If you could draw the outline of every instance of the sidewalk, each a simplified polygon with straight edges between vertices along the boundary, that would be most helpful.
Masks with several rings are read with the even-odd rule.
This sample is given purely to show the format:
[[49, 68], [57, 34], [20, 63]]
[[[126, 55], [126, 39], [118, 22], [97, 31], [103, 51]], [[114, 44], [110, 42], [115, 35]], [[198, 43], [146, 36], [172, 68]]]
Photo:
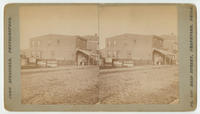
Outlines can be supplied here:
[[[146, 65], [144, 66], [137, 66], [125, 68], [119, 68], [105, 69], [101, 69], [100, 68], [99, 73], [106, 73], [121, 72], [125, 71], [144, 70], [156, 69], [163, 68], [172, 67], [176, 65], [158, 65], [160, 66], [152, 65]], [[30, 73], [37, 72], [41, 72], [52, 71], [65, 70], [80, 69], [85, 69], [94, 67], [98, 67], [99, 66], [90, 65], [88, 66], [68, 66], [62, 67], [50, 68], [46, 68], [30, 69], [23, 69], [22, 68], [21, 73], [27, 73], [32, 72]]]
[[146, 70], [157, 69], [164, 68], [173, 67], [177, 65], [146, 65], [144, 66], [138, 66], [126, 68], [118, 68], [108, 69], [104, 69], [100, 70], [100, 73], [109, 73], [120, 72], [127, 71], [131, 71], [138, 70], [136, 71], [142, 70]]
[[30, 69], [21, 69], [21, 73], [27, 73], [32, 72], [30, 73], [36, 72], [40, 72], [53, 71], [64, 70], [79, 69], [86, 69], [87, 68], [98, 67], [93, 65], [83, 66], [78, 66], [72, 65], [74, 66], [66, 66], [62, 67], [50, 68], [44, 68]]

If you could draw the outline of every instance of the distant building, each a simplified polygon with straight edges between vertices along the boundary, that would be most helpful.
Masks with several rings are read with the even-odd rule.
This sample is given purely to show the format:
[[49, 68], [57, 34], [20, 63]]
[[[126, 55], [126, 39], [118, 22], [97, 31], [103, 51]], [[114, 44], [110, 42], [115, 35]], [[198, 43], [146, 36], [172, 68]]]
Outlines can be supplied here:
[[166, 63], [165, 59], [169, 58], [168, 57], [167, 55], [171, 53], [164, 52], [162, 49], [163, 47], [163, 42], [164, 42], [162, 38], [158, 36], [152, 35], [146, 35], [128, 34], [123, 34], [121, 35], [115, 36], [108, 38], [106, 38], [106, 43], [104, 51], [102, 52], [102, 56], [106, 58], [111, 58], [114, 60], [124, 61], [129, 60], [133, 60], [135, 65], [154, 64], [164, 64]]
[[99, 38], [97, 34], [93, 34], [95, 35], [91, 35], [81, 36], [81, 37], [87, 40], [87, 44], [86, 48], [87, 46], [86, 51], [87, 49], [90, 53], [91, 51], [91, 57], [95, 60], [91, 62], [93, 62], [93, 64], [98, 64], [99, 58]]
[[95, 52], [99, 50], [99, 38], [97, 34], [93, 35], [89, 35], [83, 36], [82, 37], [87, 40], [87, 50], [89, 50], [93, 52]]
[[[176, 61], [178, 58], [178, 40], [176, 35], [172, 34], [169, 35], [161, 35], [160, 38], [161, 36], [164, 40], [163, 47], [163, 49], [174, 54], [175, 56]], [[176, 63], [178, 62], [177, 60]]]
[[55, 60], [59, 62], [61, 64], [90, 64], [92, 60], [93, 62], [94, 60], [95, 59], [91, 57], [93, 53], [88, 50], [87, 49], [87, 40], [84, 38], [80, 36], [59, 35], [53, 34], [48, 34], [50, 35], [46, 35], [32, 38], [30, 41], [30, 45], [31, 57], [37, 58], [38, 59], [51, 60]]

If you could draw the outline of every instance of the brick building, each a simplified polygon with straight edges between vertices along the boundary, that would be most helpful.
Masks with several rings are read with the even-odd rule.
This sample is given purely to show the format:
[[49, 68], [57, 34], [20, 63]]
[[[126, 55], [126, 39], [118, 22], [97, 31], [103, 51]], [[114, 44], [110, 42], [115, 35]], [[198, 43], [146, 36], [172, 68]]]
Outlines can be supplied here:
[[49, 60], [54, 60], [58, 61], [59, 64], [88, 64], [94, 59], [91, 57], [92, 53], [88, 50], [87, 49], [87, 39], [84, 38], [80, 36], [59, 35], [55, 34], [47, 34], [49, 35], [38, 36], [40, 37], [35, 37], [30, 40], [30, 46], [31, 55], [29, 56], [36, 58], [36, 59]]
[[164, 42], [162, 38], [158, 36], [152, 35], [146, 35], [128, 34], [122, 34], [120, 35], [115, 36], [108, 38], [106, 38], [106, 42], [105, 49], [103, 49], [102, 56], [105, 58], [111, 58], [114, 60], [123, 61], [130, 60], [134, 61], [135, 66], [136, 65], [151, 64], [164, 64], [165, 59], [169, 58], [168, 57], [167, 55], [172, 53], [165, 52], [162, 50], [163, 46], [163, 42]]

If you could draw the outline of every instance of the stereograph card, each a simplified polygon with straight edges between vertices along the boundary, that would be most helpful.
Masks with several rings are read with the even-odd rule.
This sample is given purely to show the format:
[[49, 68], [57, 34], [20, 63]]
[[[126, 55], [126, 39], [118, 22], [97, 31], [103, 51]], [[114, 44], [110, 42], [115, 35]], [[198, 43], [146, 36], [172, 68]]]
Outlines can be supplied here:
[[4, 95], [5, 109], [12, 111], [188, 111], [195, 110], [197, 101], [196, 79], [197, 75], [197, 38], [196, 7], [191, 4], [144, 4], [128, 3], [120, 4], [116, 3], [112, 4], [107, 3], [103, 4], [77, 3], [53, 4], [40, 4], [16, 3], [6, 5], [4, 15], [4, 50], [5, 86]]

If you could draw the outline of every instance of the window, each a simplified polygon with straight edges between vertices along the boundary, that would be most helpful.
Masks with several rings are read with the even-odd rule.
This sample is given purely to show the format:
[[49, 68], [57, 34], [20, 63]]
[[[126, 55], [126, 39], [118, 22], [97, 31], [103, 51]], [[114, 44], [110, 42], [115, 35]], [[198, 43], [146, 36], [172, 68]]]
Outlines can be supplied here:
[[116, 50], [116, 57], [118, 58], [120, 53], [119, 49], [117, 52]]
[[40, 47], [40, 41], [37, 42], [37, 47]]
[[117, 57], [117, 52], [115, 50], [113, 53], [113, 57]]
[[34, 41], [31, 42], [31, 47], [34, 47]]
[[51, 44], [50, 40], [49, 42], [48, 40], [47, 45], [50, 46]]
[[111, 43], [112, 42], [108, 41], [108, 47], [110, 47]]
[[60, 40], [57, 40], [57, 45], [61, 44], [60, 43]]
[[35, 55], [35, 52], [33, 51], [32, 50], [31, 54], [34, 58]]
[[132, 58], [132, 54], [131, 51], [127, 51], [127, 58]]
[[116, 41], [114, 39], [114, 48], [116, 45]]
[[128, 46], [128, 43], [125, 42], [124, 45], [124, 47]]
[[40, 51], [37, 52], [37, 57], [40, 57]]
[[55, 52], [53, 51], [51, 51], [51, 56], [54, 57], [55, 56]]
[[111, 52], [109, 50], [107, 54], [109, 58], [110, 56], [111, 58]]

